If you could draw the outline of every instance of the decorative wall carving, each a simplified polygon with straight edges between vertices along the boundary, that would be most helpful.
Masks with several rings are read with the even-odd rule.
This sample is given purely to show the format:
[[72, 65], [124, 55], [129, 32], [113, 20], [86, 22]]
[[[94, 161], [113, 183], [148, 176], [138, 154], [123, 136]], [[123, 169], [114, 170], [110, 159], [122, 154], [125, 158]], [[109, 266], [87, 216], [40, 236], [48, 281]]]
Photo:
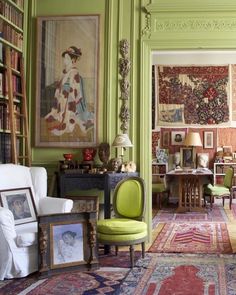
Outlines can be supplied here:
[[142, 36], [146, 36], [145, 35], [150, 38], [151, 32], [151, 17], [150, 13], [146, 13], [145, 16], [145, 26], [143, 30], [142, 31]]
[[120, 53], [122, 57], [119, 60], [119, 73], [121, 76], [120, 85], [121, 95], [120, 99], [122, 100], [122, 103], [119, 116], [121, 120], [121, 124], [120, 129], [121, 129], [123, 133], [128, 133], [128, 127], [130, 118], [130, 114], [128, 104], [128, 100], [130, 92], [130, 84], [127, 78], [128, 75], [131, 67], [131, 63], [129, 58], [128, 57], [129, 47], [130, 47], [128, 42], [125, 38], [120, 41]]
[[155, 22], [155, 31], [167, 31], [174, 32], [178, 31], [191, 32], [196, 32], [196, 30], [204, 31], [208, 32], [211, 31], [215, 31], [236, 30], [236, 20], [228, 20], [222, 19], [224, 20], [214, 19], [207, 20], [205, 19], [188, 19], [186, 18], [184, 19], [160, 20], [156, 18], [154, 24]]

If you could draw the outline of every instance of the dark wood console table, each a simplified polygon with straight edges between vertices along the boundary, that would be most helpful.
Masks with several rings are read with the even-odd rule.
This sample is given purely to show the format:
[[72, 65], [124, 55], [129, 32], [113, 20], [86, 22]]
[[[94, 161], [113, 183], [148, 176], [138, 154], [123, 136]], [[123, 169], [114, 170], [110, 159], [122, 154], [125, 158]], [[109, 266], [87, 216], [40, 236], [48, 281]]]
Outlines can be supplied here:
[[110, 218], [110, 193], [112, 189], [114, 189], [118, 182], [125, 178], [132, 176], [139, 176], [138, 172], [130, 173], [108, 173], [100, 174], [78, 173], [73, 171], [71, 172], [68, 171], [64, 172], [56, 172], [57, 184], [57, 195], [62, 198], [68, 195], [68, 193], [76, 189], [84, 190], [95, 189], [104, 190], [104, 218]]

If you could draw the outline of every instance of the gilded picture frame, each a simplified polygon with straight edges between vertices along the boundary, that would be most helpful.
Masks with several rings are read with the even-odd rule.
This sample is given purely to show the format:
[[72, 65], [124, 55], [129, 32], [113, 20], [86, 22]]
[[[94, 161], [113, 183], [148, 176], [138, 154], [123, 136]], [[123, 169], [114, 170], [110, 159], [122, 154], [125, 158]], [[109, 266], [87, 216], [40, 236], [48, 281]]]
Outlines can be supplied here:
[[97, 219], [96, 212], [72, 212], [68, 213], [62, 213], [47, 215], [42, 215], [38, 216], [38, 243], [39, 247], [38, 264], [39, 277], [46, 277], [49, 275], [67, 271], [80, 270], [85, 271], [98, 268], [98, 256], [96, 236], [96, 225]]
[[37, 18], [37, 43], [36, 66], [37, 70], [36, 85], [36, 103], [35, 107], [36, 111], [35, 130], [35, 146], [40, 147], [54, 147], [77, 148], [97, 145], [98, 101], [99, 49], [99, 41], [100, 37], [99, 28], [99, 15], [81, 15], [77, 16], [41, 16]]
[[190, 147], [182, 147], [180, 148], [181, 160], [181, 167], [184, 168], [193, 168], [195, 167], [196, 159], [196, 153], [195, 149], [194, 149]]
[[204, 131], [204, 149], [212, 149], [214, 146], [214, 132], [212, 131]]
[[1, 190], [0, 193], [0, 202], [1, 206], [10, 210], [13, 214], [15, 225], [19, 225], [25, 223], [33, 222], [37, 221], [37, 214], [35, 204], [32, 196], [32, 192], [30, 187], [24, 187], [22, 188], [17, 188], [5, 190]]

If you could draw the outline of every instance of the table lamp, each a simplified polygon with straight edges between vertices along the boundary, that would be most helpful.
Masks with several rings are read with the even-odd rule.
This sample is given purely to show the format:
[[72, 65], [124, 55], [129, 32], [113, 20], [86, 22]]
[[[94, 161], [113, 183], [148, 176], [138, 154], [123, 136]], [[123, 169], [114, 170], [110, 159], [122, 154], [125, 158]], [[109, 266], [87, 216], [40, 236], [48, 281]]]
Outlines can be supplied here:
[[[197, 132], [189, 132], [186, 137], [184, 143], [185, 146], [189, 146], [192, 147], [192, 156], [194, 153], [194, 148], [198, 146], [202, 146], [202, 142], [200, 136], [201, 135]], [[194, 163], [194, 167], [196, 164], [197, 163]]]
[[130, 140], [128, 136], [128, 134], [124, 134], [126, 133], [122, 134], [118, 134], [115, 138], [112, 144], [113, 147], [121, 148], [121, 154], [120, 156], [123, 164], [124, 150], [128, 147], [133, 147], [133, 145]]

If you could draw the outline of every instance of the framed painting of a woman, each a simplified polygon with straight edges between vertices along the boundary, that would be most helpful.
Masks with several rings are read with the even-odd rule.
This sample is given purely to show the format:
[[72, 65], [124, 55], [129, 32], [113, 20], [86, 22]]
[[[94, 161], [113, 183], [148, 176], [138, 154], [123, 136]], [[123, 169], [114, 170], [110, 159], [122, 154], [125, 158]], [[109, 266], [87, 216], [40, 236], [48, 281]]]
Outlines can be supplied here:
[[52, 16], [38, 17], [37, 22], [37, 57], [36, 114], [35, 145], [43, 147], [68, 147], [75, 148], [89, 146], [96, 146], [97, 142], [97, 113], [98, 95], [97, 86], [98, 82], [99, 42], [99, 15], [83, 15], [81, 16]]

